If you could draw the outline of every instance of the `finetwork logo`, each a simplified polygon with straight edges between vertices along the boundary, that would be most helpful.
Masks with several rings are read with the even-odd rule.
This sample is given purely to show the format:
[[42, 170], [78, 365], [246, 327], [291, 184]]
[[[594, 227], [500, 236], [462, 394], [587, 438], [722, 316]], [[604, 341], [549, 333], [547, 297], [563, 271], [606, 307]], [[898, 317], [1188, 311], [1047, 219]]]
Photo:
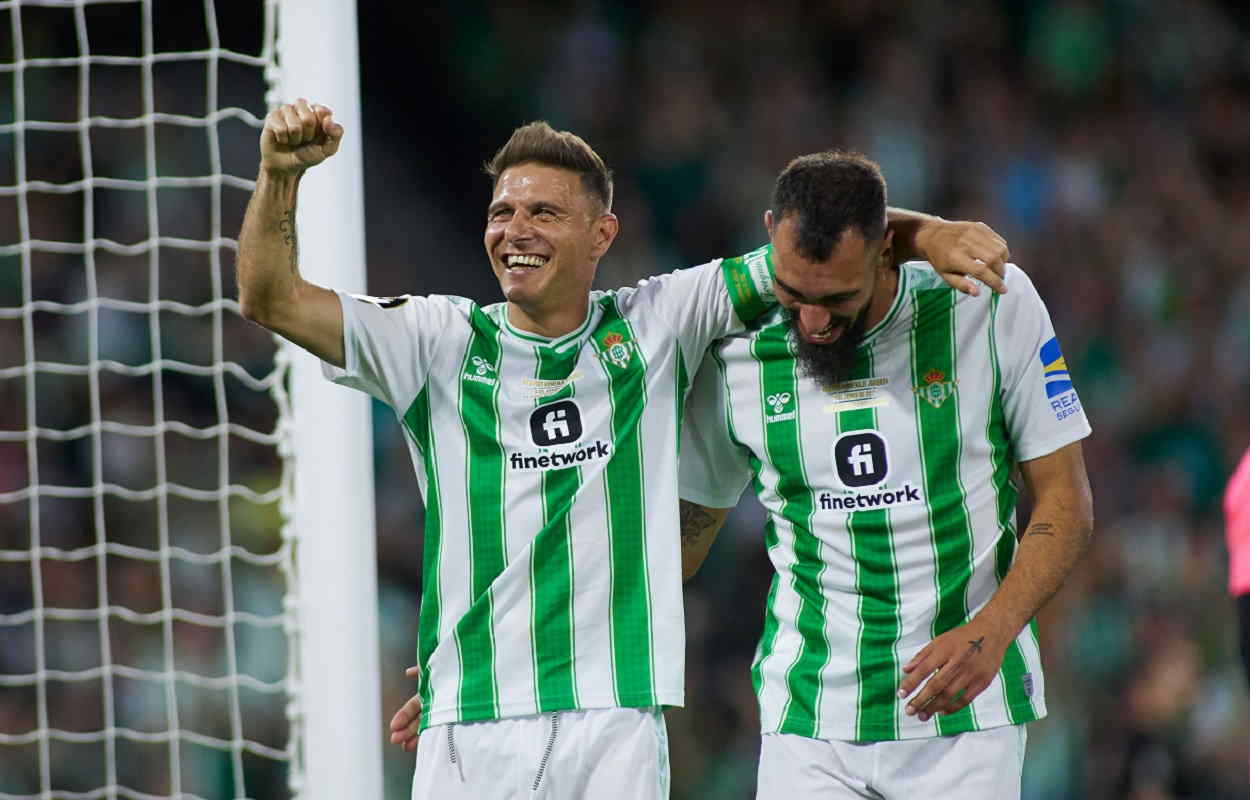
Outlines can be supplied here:
[[509, 470], [516, 472], [528, 472], [564, 469], [584, 464], [588, 462], [609, 459], [612, 454], [612, 446], [608, 441], [596, 440], [580, 447], [569, 450], [532, 453], [511, 452], [508, 457]]
[[537, 407], [530, 415], [530, 429], [532, 442], [539, 447], [549, 447], [573, 443], [579, 440], [584, 432], [580, 409], [574, 401], [566, 399]]
[[920, 490], [909, 482], [897, 489], [836, 495], [827, 491], [820, 493], [818, 500], [821, 509], [835, 511], [857, 511], [898, 506], [919, 504], [924, 501]]
[[494, 385], [496, 381], [493, 376], [496, 371], [495, 366], [478, 355], [471, 358], [472, 364], [472, 372], [466, 371], [463, 376], [467, 380], [482, 383], [489, 385]]
[[583, 438], [584, 428], [580, 408], [574, 400], [565, 399], [539, 406], [532, 411], [529, 418], [530, 437], [537, 450], [529, 452], [512, 451], [508, 455], [508, 468], [515, 472], [528, 472], [564, 469], [610, 458], [612, 454], [611, 442], [600, 439], [574, 447]]
[[1039, 349], [1039, 359], [1042, 365], [1046, 392], [1050, 405], [1058, 420], [1062, 420], [1079, 412], [1081, 408], [1079, 398], [1074, 390], [1066, 362], [1061, 350], [1057, 337], [1052, 337]]
[[890, 489], [886, 484], [892, 469], [887, 440], [879, 430], [865, 429], [845, 432], [836, 438], [831, 449], [832, 462], [836, 479], [844, 491], [840, 493], [826, 491], [819, 494], [817, 500], [821, 510], [850, 512], [924, 503], [923, 492], [909, 481]]

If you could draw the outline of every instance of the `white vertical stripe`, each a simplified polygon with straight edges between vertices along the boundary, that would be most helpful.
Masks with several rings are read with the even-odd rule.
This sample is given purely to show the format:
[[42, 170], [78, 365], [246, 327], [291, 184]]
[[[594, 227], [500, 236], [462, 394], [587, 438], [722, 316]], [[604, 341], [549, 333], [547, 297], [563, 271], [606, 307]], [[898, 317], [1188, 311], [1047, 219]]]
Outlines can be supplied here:
[[685, 651], [684, 608], [682, 602], [682, 573], [680, 539], [680, 515], [675, 493], [659, 491], [659, 487], [678, 486], [677, 459], [656, 459], [653, 444], [663, 442], [665, 447], [675, 449], [677, 440], [676, 413], [676, 349], [667, 355], [667, 369], [658, 369], [659, 364], [649, 365], [647, 392], [655, 399], [644, 411], [640, 429], [644, 466], [642, 477], [646, 519], [645, 549], [649, 588], [653, 662], [653, 682], [657, 694], [677, 692], [684, 695], [684, 686], [677, 684], [678, 674], [662, 666], [672, 659], [683, 660]]
[[525, 380], [534, 378], [538, 370], [538, 360], [533, 347], [504, 334], [500, 336], [501, 362], [496, 376], [499, 381], [498, 408], [504, 464], [505, 573], [495, 581], [491, 622], [495, 647], [499, 710], [503, 716], [538, 713], [535, 683], [532, 628], [533, 612], [533, 589], [530, 571], [533, 539], [543, 526], [543, 497], [541, 480], [518, 480], [508, 472], [507, 461], [510, 449], [532, 449], [529, 438], [529, 416], [535, 405], [534, 400], [524, 392]]
[[[614, 705], [615, 699], [610, 622], [610, 581], [602, 579], [609, 574], [610, 552], [608, 511], [602, 479], [583, 482], [578, 501], [571, 511], [570, 520], [573, 532], [572, 552], [574, 579], [573, 604], [575, 679], [579, 700], [583, 707]], [[583, 468], [584, 476], [592, 468]], [[595, 469], [596, 475], [602, 475], [602, 470]]]

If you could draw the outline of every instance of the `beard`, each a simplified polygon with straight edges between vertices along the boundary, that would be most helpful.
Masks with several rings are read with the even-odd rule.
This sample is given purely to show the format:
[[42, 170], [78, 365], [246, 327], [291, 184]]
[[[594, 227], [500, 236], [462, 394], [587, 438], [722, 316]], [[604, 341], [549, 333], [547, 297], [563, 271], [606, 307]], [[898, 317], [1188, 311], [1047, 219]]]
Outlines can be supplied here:
[[793, 314], [787, 313], [786, 321], [790, 334], [796, 345], [795, 354], [802, 374], [815, 380], [823, 389], [828, 390], [834, 386], [847, 380], [852, 376], [857, 358], [857, 349], [865, 334], [868, 311], [866, 306], [854, 319], [850, 320], [837, 340], [827, 344], [819, 344], [806, 341], [800, 334], [797, 320]]

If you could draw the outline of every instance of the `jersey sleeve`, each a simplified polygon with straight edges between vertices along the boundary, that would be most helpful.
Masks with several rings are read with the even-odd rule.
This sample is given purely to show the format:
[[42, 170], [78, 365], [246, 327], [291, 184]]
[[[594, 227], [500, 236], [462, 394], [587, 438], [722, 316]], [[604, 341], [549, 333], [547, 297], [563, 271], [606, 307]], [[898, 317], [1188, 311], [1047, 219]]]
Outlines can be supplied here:
[[619, 290], [616, 300], [626, 309], [632, 306], [645, 314], [653, 314], [669, 324], [681, 343], [684, 357], [692, 364], [699, 362], [707, 348], [714, 340], [743, 330], [745, 326], [771, 309], [776, 303], [772, 280], [771, 246], [767, 245], [740, 257], [715, 260], [699, 266], [679, 270], [643, 280], [635, 287]]
[[732, 439], [729, 433], [723, 370], [713, 356], [708, 354], [697, 371], [686, 400], [679, 463], [679, 494], [682, 499], [712, 508], [728, 508], [736, 506], [752, 475], [746, 449]]
[[323, 374], [334, 383], [363, 391], [402, 412], [424, 385], [439, 336], [450, 324], [452, 305], [446, 298], [403, 296], [391, 298], [376, 298], [339, 291], [338, 295], [342, 309], [345, 363], [344, 369], [322, 361]]
[[1027, 274], [1012, 264], [1008, 264], [1004, 275], [1008, 292], [998, 298], [993, 324], [996, 355], [1002, 374], [1001, 400], [1008, 432], [1018, 462], [1041, 457], [1088, 436], [1091, 431], [1046, 308]]

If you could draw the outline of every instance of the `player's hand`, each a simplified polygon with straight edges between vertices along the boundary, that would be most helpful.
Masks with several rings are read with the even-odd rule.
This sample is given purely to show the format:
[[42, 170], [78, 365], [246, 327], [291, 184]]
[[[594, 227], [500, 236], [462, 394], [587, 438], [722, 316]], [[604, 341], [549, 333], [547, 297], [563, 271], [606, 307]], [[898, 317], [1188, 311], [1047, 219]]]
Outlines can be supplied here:
[[905, 675], [898, 693], [900, 699], [908, 697], [923, 683], [923, 689], [907, 704], [906, 713], [927, 722], [934, 714], [956, 712], [970, 704], [992, 681], [1000, 669], [1006, 650], [1012, 639], [996, 631], [989, 625], [976, 619], [936, 637], [902, 668]]
[[929, 261], [948, 284], [959, 291], [975, 296], [979, 294], [978, 280], [999, 293], [1006, 293], [1006, 288], [1002, 279], [1006, 262], [1010, 256], [1006, 241], [988, 226], [980, 222], [934, 220], [925, 223], [916, 233], [916, 251], [924, 258]]
[[260, 140], [262, 169], [279, 174], [296, 175], [334, 155], [338, 150], [344, 130], [333, 118], [331, 109], [301, 98], [295, 102], [280, 106], [267, 114]]
[[[415, 750], [418, 742], [422, 708], [419, 696], [414, 694], [395, 714], [392, 719], [390, 725], [391, 734], [390, 739], [391, 743], [398, 745], [404, 750], [410, 752]], [[419, 679], [420, 669], [417, 665], [405, 670], [405, 675]]]

